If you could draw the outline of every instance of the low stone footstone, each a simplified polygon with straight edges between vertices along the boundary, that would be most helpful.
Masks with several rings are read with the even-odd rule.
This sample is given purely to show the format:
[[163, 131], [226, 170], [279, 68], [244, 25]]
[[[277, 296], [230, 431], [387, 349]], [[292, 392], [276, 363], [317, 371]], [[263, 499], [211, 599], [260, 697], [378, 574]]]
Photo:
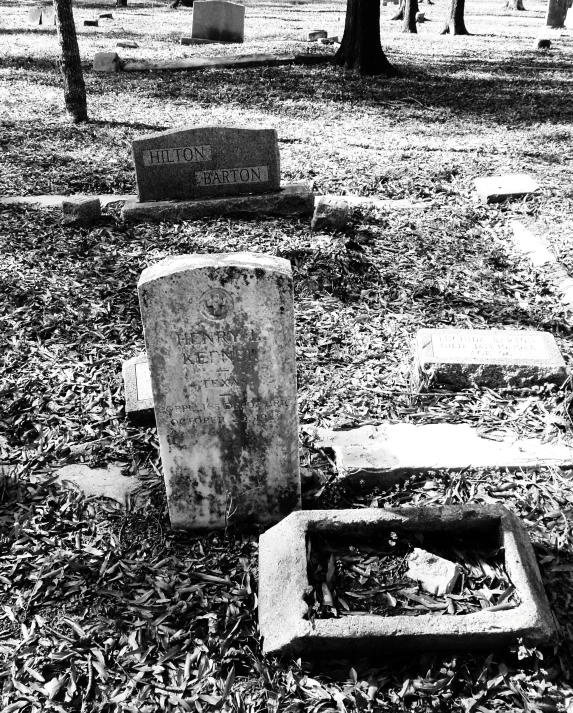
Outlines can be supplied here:
[[564, 26], [569, 5], [567, 0], [549, 0], [546, 15], [545, 22], [546, 26], [553, 28], [561, 28]]
[[309, 218], [313, 213], [315, 196], [307, 184], [285, 184], [276, 192], [259, 195], [199, 199], [184, 201], [160, 201], [140, 202], [136, 200], [126, 200], [121, 212], [123, 220], [130, 223], [157, 222], [179, 222], [199, 219], [212, 216], [237, 216], [245, 218], [251, 217], [270, 216]]
[[89, 226], [101, 217], [101, 205], [98, 197], [80, 196], [65, 198], [62, 202], [63, 223], [68, 224], [75, 224], [85, 226]]
[[119, 72], [121, 69], [121, 61], [118, 54], [115, 52], [99, 52], [95, 54], [93, 62], [93, 70], [99, 72]]
[[313, 30], [308, 33], [308, 35], [307, 40], [310, 42], [314, 42], [320, 39], [329, 37], [328, 36], [328, 32], [324, 30]]
[[528, 257], [534, 266], [540, 266], [555, 263], [556, 259], [554, 255], [544, 241], [536, 236], [518, 221], [513, 220], [509, 222], [512, 229], [515, 246]]
[[335, 36], [331, 37], [323, 38], [319, 39], [319, 42], [324, 45], [332, 45], [336, 43], [339, 43], [339, 38], [338, 36]]
[[124, 387], [126, 416], [132, 422], [138, 425], [154, 425], [155, 419], [154, 404], [148, 362], [146, 354], [140, 354], [124, 362], [122, 368]]
[[549, 39], [539, 37], [541, 38], [536, 38], [533, 43], [533, 49], [549, 49], [551, 45], [551, 41]]
[[99, 19], [113, 19], [113, 14], [110, 12], [106, 12], [104, 13], [100, 13], [99, 15]]
[[[330, 658], [342, 658], [386, 655], [390, 652], [450, 649], [465, 651], [515, 645], [521, 637], [527, 645], [544, 645], [555, 639], [556, 628], [530, 540], [519, 519], [504, 507], [472, 504], [434, 507], [374, 508], [339, 510], [313, 510], [293, 513], [263, 534], [259, 540], [259, 575], [258, 606], [259, 621], [264, 654]], [[430, 613], [417, 616], [393, 615], [354, 615], [325, 619], [315, 616], [307, 602], [309, 584], [307, 564], [308, 539], [317, 533], [328, 542], [329, 535], [345, 539], [349, 545], [367, 538], [376, 543], [377, 536], [388, 536], [389, 531], [395, 532], [399, 540], [402, 533], [439, 534], [445, 537], [465, 536], [468, 541], [478, 542], [483, 539], [495, 537], [503, 557], [503, 565], [508, 578], [515, 590], [517, 604], [508, 610], [485, 610], [461, 616]]]
[[196, 0], [193, 6], [192, 37], [211, 40], [219, 40], [240, 43], [244, 42], [244, 29], [245, 7], [239, 4], [220, 0]]
[[508, 174], [501, 176], [484, 177], [475, 179], [475, 187], [480, 198], [487, 204], [501, 202], [508, 199], [514, 199], [523, 197], [532, 193], [538, 192], [540, 187], [531, 177], [525, 174]]
[[300, 491], [294, 326], [291, 267], [289, 261], [261, 254], [235, 253], [170, 257], [143, 271], [138, 287], [154, 400], [157, 426], [171, 522], [173, 529], [224, 528], [228, 525], [276, 522], [300, 506]]
[[569, 468], [573, 466], [573, 444], [569, 442], [544, 442], [539, 439], [517, 438], [510, 432], [496, 433], [493, 439], [466, 424], [434, 424], [422, 425], [385, 423], [377, 426], [367, 426], [343, 431], [306, 427], [306, 431], [315, 438], [316, 447], [333, 449], [338, 477], [347, 481], [354, 486], [366, 489], [377, 487], [386, 488], [414, 474], [437, 470], [459, 471], [467, 469], [494, 468], [505, 468], [513, 470], [547, 467]]
[[117, 47], [126, 48], [132, 48], [134, 49], [139, 47], [138, 43], [133, 41], [125, 40], [121, 41], [118, 41], [116, 44]]
[[329, 229], [342, 230], [346, 225], [350, 216], [350, 205], [342, 198], [330, 195], [325, 195], [318, 198], [315, 204], [314, 214], [311, 223], [312, 230], [318, 230]]
[[98, 19], [86, 19], [88, 20], [84, 20], [84, 26], [92, 26], [97, 27], [99, 26], [99, 22]]
[[280, 189], [280, 162], [277, 132], [273, 129], [256, 129], [225, 127], [203, 127], [181, 130], [171, 130], [145, 136], [134, 140], [132, 146], [138, 192], [140, 202], [268, 193]]
[[452, 592], [461, 571], [460, 567], [455, 563], [419, 548], [415, 548], [407, 559], [408, 569], [405, 576], [418, 582], [423, 590], [436, 596], [442, 596]]
[[96, 469], [83, 464], [72, 464], [59, 469], [56, 473], [59, 482], [64, 485], [70, 484], [81, 491], [87, 497], [105, 497], [113, 499], [122, 504], [125, 502], [126, 496], [136, 490], [140, 485], [140, 481], [135, 477], [122, 475], [122, 469], [118, 466], [108, 466], [106, 470], [102, 468]]
[[553, 336], [549, 333], [530, 330], [480, 330], [447, 329], [423, 329], [418, 331], [415, 342], [412, 381], [414, 386], [423, 389], [437, 384], [453, 389], [461, 389], [479, 386], [494, 388], [520, 388], [549, 382], [561, 387], [568, 377], [567, 368]]
[[42, 20], [43, 6], [34, 6], [28, 9], [28, 23], [31, 24], [38, 25], [42, 24]]

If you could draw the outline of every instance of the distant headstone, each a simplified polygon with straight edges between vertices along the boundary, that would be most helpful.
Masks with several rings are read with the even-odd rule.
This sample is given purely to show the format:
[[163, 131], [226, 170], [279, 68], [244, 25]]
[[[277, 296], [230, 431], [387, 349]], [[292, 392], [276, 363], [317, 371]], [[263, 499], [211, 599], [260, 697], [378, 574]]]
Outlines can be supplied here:
[[100, 13], [99, 16], [100, 19], [113, 19], [113, 13], [109, 12], [103, 12], [105, 13]]
[[566, 365], [552, 334], [540, 331], [449, 329], [422, 329], [418, 331], [415, 343], [413, 382], [422, 387], [432, 384], [439, 384], [455, 389], [477, 386], [498, 387], [524, 387], [547, 382], [561, 386], [568, 377]]
[[42, 9], [42, 25], [52, 26], [56, 26], [56, 17], [55, 10], [53, 4], [46, 5]]
[[541, 37], [539, 37], [534, 40], [533, 45], [533, 49], [549, 49], [551, 45], [551, 40], [547, 38]]
[[316, 202], [314, 213], [311, 223], [311, 230], [322, 230], [326, 228], [340, 230], [345, 227], [350, 217], [350, 204], [344, 200], [344, 197], [339, 197], [332, 195], [326, 195], [318, 198]]
[[549, 0], [546, 15], [546, 26], [553, 28], [561, 28], [564, 26], [569, 5], [567, 0]]
[[99, 22], [98, 19], [86, 19], [88, 20], [84, 20], [84, 26], [92, 26], [97, 27], [99, 26]]
[[277, 134], [275, 129], [253, 129], [218, 127], [202, 127], [193, 129], [173, 130], [148, 135], [134, 140], [132, 146], [139, 198], [140, 202], [243, 195], [248, 193], [260, 194], [280, 190], [280, 161]]
[[416, 15], [416, 21], [417, 23], [421, 23], [425, 22], [425, 13], [423, 12], [418, 12]]
[[29, 8], [28, 15], [28, 23], [36, 25], [40, 25], [42, 22], [42, 18], [43, 6], [34, 6]]
[[239, 4], [220, 0], [196, 0], [193, 6], [192, 37], [213, 40], [218, 40], [241, 43], [244, 41], [244, 29], [245, 7]]
[[275, 523], [300, 506], [296, 377], [291, 264], [286, 260], [262, 254], [238, 253], [231, 254], [189, 255], [165, 259], [142, 272], [138, 287], [154, 400], [161, 455], [172, 527], [176, 529], [224, 528], [229, 524]]
[[122, 41], [118, 41], [116, 44], [117, 47], [126, 48], [132, 48], [134, 49], [139, 47], [138, 43], [134, 41], [124, 40]]
[[118, 54], [115, 52], [99, 52], [94, 55], [93, 66], [93, 70], [99, 72], [119, 72], [121, 69], [121, 61]]
[[310, 30], [307, 38], [309, 42], [313, 42], [318, 40], [322, 38], [327, 38], [328, 34], [326, 30]]
[[501, 202], [507, 199], [515, 199], [539, 191], [539, 185], [529, 176], [525, 174], [505, 174], [507, 175], [476, 178], [475, 185], [478, 195], [487, 204]]
[[62, 211], [64, 224], [74, 224], [84, 226], [89, 226], [101, 217], [101, 205], [99, 197], [81, 196], [73, 196], [62, 199]]
[[124, 384], [125, 404], [125, 410], [127, 418], [134, 423], [141, 425], [152, 425], [155, 421], [154, 404], [147, 355], [143, 353], [124, 362], [122, 368], [122, 372]]

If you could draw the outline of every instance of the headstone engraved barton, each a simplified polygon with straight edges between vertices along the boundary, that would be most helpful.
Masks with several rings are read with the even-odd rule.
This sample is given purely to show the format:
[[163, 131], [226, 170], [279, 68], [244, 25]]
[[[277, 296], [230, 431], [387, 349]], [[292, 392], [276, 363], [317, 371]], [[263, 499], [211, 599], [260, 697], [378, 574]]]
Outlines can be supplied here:
[[228, 524], [276, 522], [300, 506], [300, 491], [292, 278], [289, 261], [260, 254], [239, 253], [208, 255], [190, 255], [165, 259], [142, 273], [138, 288], [172, 528], [178, 529], [224, 528]]
[[138, 192], [139, 202], [242, 195], [249, 193], [261, 194], [280, 190], [280, 160], [277, 134], [274, 129], [254, 129], [227, 127], [201, 127], [192, 129], [172, 130], [148, 135], [135, 140], [132, 145]]
[[562, 385], [567, 378], [567, 368], [553, 336], [546, 332], [513, 330], [423, 329], [417, 332], [415, 345], [413, 381], [417, 387], [432, 383], [445, 385], [451, 388], [464, 388], [477, 385], [493, 387], [523, 387], [546, 382]]
[[193, 6], [192, 37], [199, 39], [224, 41], [242, 43], [244, 39], [245, 6], [239, 4], [220, 0], [196, 0]]

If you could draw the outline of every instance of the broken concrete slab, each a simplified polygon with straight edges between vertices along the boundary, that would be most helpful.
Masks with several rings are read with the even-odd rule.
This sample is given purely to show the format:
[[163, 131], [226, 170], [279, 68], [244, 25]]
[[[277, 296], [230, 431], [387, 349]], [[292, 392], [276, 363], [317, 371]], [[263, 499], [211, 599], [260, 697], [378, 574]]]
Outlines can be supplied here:
[[265, 66], [283, 66], [295, 64], [324, 64], [332, 61], [334, 54], [314, 54], [310, 55], [296, 54], [279, 55], [261, 54], [252, 54], [232, 57], [227, 56], [206, 58], [191, 58], [179, 60], [156, 62], [127, 62], [122, 66], [123, 71], [186, 71], [200, 70], [211, 68], [233, 68]]
[[505, 174], [507, 175], [476, 178], [474, 182], [478, 195], [484, 203], [488, 204], [501, 202], [510, 199], [517, 199], [538, 192], [540, 189], [539, 185], [529, 176], [525, 174]]
[[101, 218], [101, 205], [98, 197], [80, 196], [82, 195], [63, 199], [62, 204], [63, 223], [80, 225], [85, 227], [90, 225]]
[[422, 329], [418, 331], [415, 340], [411, 380], [414, 388], [424, 390], [435, 385], [442, 385], [454, 390], [482, 386], [493, 388], [520, 388], [549, 382], [561, 387], [568, 377], [567, 367], [552, 334], [533, 330], [511, 330], [489, 329], [445, 329]]
[[[45, 208], [60, 207], [64, 200], [79, 197], [75, 195], [70, 196], [58, 195], [44, 194], [36, 196], [6, 196], [0, 197], [0, 205], [29, 205], [33, 207]], [[136, 194], [102, 194], [97, 196], [92, 196], [99, 198], [101, 206], [106, 206], [112, 203], [124, 202], [128, 200], [137, 200]]]
[[452, 592], [461, 571], [459, 565], [446, 559], [419, 548], [414, 548], [407, 560], [408, 566], [406, 573], [407, 577], [417, 582], [424, 591], [437, 596], [442, 596]]
[[457, 471], [473, 468], [492, 468], [525, 469], [545, 466], [567, 468], [573, 467], [573, 443], [563, 442], [548, 443], [537, 439], [518, 438], [510, 432], [494, 434], [495, 440], [466, 424], [433, 424], [423, 425], [386, 423], [378, 426], [366, 426], [345, 431], [337, 431], [321, 428], [306, 427], [306, 431], [316, 437], [315, 446], [322, 448], [331, 448], [334, 452], [338, 476], [356, 486], [364, 488], [389, 487], [410, 475], [439, 469]]
[[350, 205], [344, 198], [330, 195], [325, 195], [318, 198], [315, 202], [315, 208], [313, 217], [311, 223], [311, 229], [316, 230], [331, 229], [340, 230], [345, 227], [350, 217]]
[[[555, 626], [531, 543], [519, 519], [502, 506], [459, 505], [418, 508], [304, 511], [292, 514], [261, 536], [259, 543], [259, 621], [264, 653], [316, 657], [380, 654], [397, 651], [493, 649], [497, 647], [513, 645], [521, 638], [528, 645], [545, 645], [555, 638]], [[451, 615], [435, 616], [431, 614], [415, 616], [348, 615], [342, 618], [321, 619], [311, 618], [306, 600], [309, 584], [307, 569], [307, 537], [316, 533], [327, 538], [329, 533], [345, 536], [350, 543], [353, 537], [370, 536], [390, 531], [397, 533], [455, 533], [477, 538], [494, 533], [504, 555], [505, 570], [516, 591], [518, 604], [509, 610], [483, 611], [459, 616]]]
[[127, 495], [133, 493], [140, 485], [140, 481], [135, 477], [122, 475], [121, 466], [109, 465], [107, 469], [99, 468], [92, 468], [84, 464], [72, 464], [59, 469], [55, 472], [61, 485], [70, 484], [81, 492], [87, 497], [105, 497], [113, 499], [124, 505]]
[[122, 366], [122, 372], [124, 384], [125, 404], [126, 417], [132, 422], [138, 425], [155, 425], [155, 415], [151, 381], [147, 356], [144, 352], [124, 362]]
[[314, 195], [305, 184], [282, 185], [280, 191], [274, 193], [181, 201], [158, 201], [142, 203], [135, 201], [126, 201], [122, 210], [122, 217], [127, 222], [177, 222], [187, 220], [194, 220], [212, 216], [234, 215], [243, 216], [257, 216], [268, 215], [288, 217], [311, 217], [314, 207]]

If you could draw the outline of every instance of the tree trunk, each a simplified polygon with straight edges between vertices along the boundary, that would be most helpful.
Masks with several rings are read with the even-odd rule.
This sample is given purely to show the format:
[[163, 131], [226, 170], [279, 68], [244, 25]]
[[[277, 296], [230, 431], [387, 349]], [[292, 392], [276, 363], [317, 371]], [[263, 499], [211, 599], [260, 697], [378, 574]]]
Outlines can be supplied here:
[[334, 64], [341, 65], [348, 69], [356, 69], [363, 75], [374, 75], [383, 74], [390, 76], [397, 73], [385, 56], [380, 44], [380, 0], [347, 0], [347, 9], [344, 33], [340, 46], [334, 57]]
[[67, 111], [73, 124], [88, 120], [85, 88], [76, 33], [71, 0], [54, 0], [57, 22], [57, 31], [61, 52], [61, 62], [60, 66], [64, 82], [64, 97]]
[[399, 6], [397, 11], [396, 14], [390, 19], [393, 21], [403, 20], [404, 19], [405, 5], [406, 0], [400, 0]]
[[465, 35], [471, 34], [467, 31], [464, 20], [464, 16], [465, 0], [451, 0], [448, 13], [448, 19], [443, 29], [440, 34]]
[[418, 12], [418, 0], [405, 0], [404, 15], [402, 29], [402, 33], [417, 33], [416, 16]]
[[525, 11], [526, 9], [523, 4], [522, 0], [507, 0], [506, 6], [505, 7], [510, 9], [522, 11]]

